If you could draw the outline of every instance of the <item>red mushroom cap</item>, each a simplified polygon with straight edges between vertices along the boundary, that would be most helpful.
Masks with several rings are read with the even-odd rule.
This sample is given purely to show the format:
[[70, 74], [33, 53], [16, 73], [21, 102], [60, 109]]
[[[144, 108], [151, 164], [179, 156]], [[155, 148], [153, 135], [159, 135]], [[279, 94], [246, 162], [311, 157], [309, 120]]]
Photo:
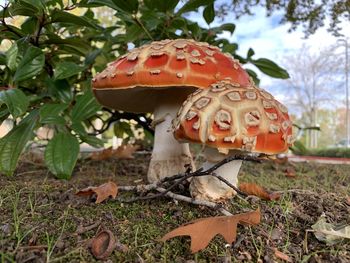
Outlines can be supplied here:
[[243, 86], [250, 85], [250, 79], [248, 74], [230, 54], [223, 53], [216, 47], [203, 42], [197, 42], [193, 40], [178, 39], [176, 40], [166, 40], [154, 42], [132, 50], [108, 65], [104, 71], [96, 75], [92, 82], [93, 91], [99, 102], [104, 105], [117, 109], [138, 112], [152, 112], [155, 106], [156, 96], [159, 92], [164, 92], [165, 89], [176, 88], [176, 93], [180, 92], [179, 87], [188, 94], [196, 89], [205, 89], [211, 84], [219, 80], [228, 79]]
[[180, 109], [174, 123], [174, 135], [179, 140], [183, 140], [206, 144], [211, 147], [217, 148], [221, 151], [225, 152], [229, 149], [236, 149], [244, 151], [271, 154], [284, 153], [293, 142], [292, 129], [292, 125], [286, 107], [279, 102], [269, 93], [264, 90], [254, 86], [244, 87], [229, 81], [222, 81], [217, 83], [210, 85], [210, 89], [203, 90], [199, 90], [189, 96]]

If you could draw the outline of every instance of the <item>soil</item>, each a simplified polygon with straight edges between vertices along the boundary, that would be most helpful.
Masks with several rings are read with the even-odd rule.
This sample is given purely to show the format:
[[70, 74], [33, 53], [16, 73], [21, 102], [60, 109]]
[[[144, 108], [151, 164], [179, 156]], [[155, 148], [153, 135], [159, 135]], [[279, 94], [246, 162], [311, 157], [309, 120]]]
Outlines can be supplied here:
[[[182, 224], [198, 218], [220, 215], [217, 211], [207, 208], [179, 202], [166, 198], [128, 203], [122, 203], [116, 200], [108, 200], [100, 204], [94, 204], [94, 198], [79, 197], [74, 194], [80, 189], [90, 186], [96, 186], [111, 180], [120, 185], [134, 185], [144, 183], [150, 157], [149, 153], [137, 153], [133, 160], [113, 160], [93, 161], [85, 158], [77, 164], [72, 178], [67, 181], [55, 179], [44, 166], [40, 157], [29, 154], [23, 157], [14, 176], [10, 177], [0, 176], [0, 262], [96, 262], [89, 248], [89, 241], [102, 229], [109, 229], [123, 246], [116, 248], [105, 262], [285, 262], [280, 258], [287, 255], [291, 262], [350, 262], [350, 243], [349, 238], [333, 245], [329, 245], [316, 239], [311, 227], [323, 213], [328, 222], [338, 225], [350, 225], [350, 165], [339, 165], [266, 161], [262, 163], [245, 162], [239, 176], [240, 182], [253, 182], [265, 187], [271, 191], [282, 191], [282, 198], [277, 201], [264, 201], [254, 197], [236, 197], [223, 205], [234, 214], [250, 211], [260, 207], [262, 214], [262, 222], [256, 227], [239, 226], [235, 243], [228, 245], [218, 235], [205, 250], [195, 254], [190, 253], [190, 241], [188, 237], [178, 237], [163, 243], [157, 241], [161, 236]], [[118, 196], [125, 198], [135, 196], [135, 193], [121, 192]]]

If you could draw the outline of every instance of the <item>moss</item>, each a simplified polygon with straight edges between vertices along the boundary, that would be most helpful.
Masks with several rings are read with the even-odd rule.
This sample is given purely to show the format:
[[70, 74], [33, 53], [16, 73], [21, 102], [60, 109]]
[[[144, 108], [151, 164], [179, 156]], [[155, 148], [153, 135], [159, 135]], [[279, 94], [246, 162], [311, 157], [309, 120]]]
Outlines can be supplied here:
[[[147, 262], [182, 262], [193, 259], [197, 262], [216, 262], [221, 257], [232, 257], [233, 262], [255, 261], [259, 258], [274, 259], [272, 246], [287, 254], [296, 262], [319, 256], [323, 259], [336, 261], [342, 259], [350, 260], [350, 242], [338, 244], [329, 249], [325, 244], [318, 242], [310, 232], [307, 236], [307, 253], [302, 247], [308, 229], [315, 223], [322, 212], [326, 213], [330, 221], [350, 224], [350, 207], [344, 204], [344, 197], [350, 194], [350, 179], [348, 175], [349, 166], [300, 163], [293, 164], [296, 174], [296, 178], [286, 178], [285, 171], [291, 164], [277, 164], [273, 162], [266, 162], [259, 164], [245, 163], [240, 174], [240, 181], [257, 183], [271, 190], [283, 190], [298, 189], [306, 192], [287, 192], [279, 201], [269, 202], [254, 200], [248, 201], [237, 197], [226, 204], [227, 208], [234, 213], [240, 213], [260, 207], [263, 215], [261, 225], [254, 227], [238, 226], [238, 241], [232, 248], [226, 248], [224, 240], [217, 236], [206, 249], [194, 255], [190, 253], [190, 241], [188, 237], [178, 237], [163, 243], [157, 241], [161, 236], [182, 224], [198, 218], [219, 215], [214, 210], [182, 203], [175, 204], [172, 200], [163, 198], [154, 200], [122, 204], [113, 200], [97, 205], [87, 199], [74, 196], [75, 191], [90, 185], [97, 185], [109, 180], [131, 184], [136, 180], [144, 179], [147, 169], [147, 160], [138, 159], [125, 162], [109, 162], [105, 163], [89, 162], [80, 163], [72, 180], [67, 182], [57, 180], [51, 177], [43, 178], [41, 173], [18, 177], [0, 177], [2, 188], [0, 192], [0, 206], [2, 218], [1, 226], [8, 224], [11, 232], [7, 234], [0, 232], [2, 257], [8, 261], [29, 255], [29, 251], [15, 250], [16, 242], [14, 231], [14, 213], [20, 217], [20, 228], [23, 233], [28, 230], [34, 228], [32, 232], [21, 241], [20, 247], [27, 246], [34, 238], [37, 245], [48, 245], [48, 238], [64, 242], [53, 249], [51, 260], [58, 262], [96, 262], [84, 243], [96, 234], [96, 228], [79, 235], [75, 233], [78, 226], [88, 226], [96, 222], [101, 222], [101, 226], [110, 229], [122, 243], [130, 247], [127, 253], [114, 251], [110, 258], [114, 262], [136, 262], [140, 257]], [[46, 259], [46, 254], [44, 249], [36, 254], [37, 259]], [[136, 172], [142, 164], [144, 168], [144, 173]], [[132, 193], [119, 193], [124, 197], [130, 197]], [[280, 237], [276, 239], [276, 233], [280, 233]], [[29, 169], [23, 165], [21, 169]], [[103, 170], [103, 174], [98, 173]]]

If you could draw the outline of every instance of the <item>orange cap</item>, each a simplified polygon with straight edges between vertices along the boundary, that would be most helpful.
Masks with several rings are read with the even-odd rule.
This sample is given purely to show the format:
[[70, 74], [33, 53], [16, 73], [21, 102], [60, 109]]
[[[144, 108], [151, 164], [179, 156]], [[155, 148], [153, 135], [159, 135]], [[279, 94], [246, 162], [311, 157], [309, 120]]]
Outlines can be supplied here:
[[293, 142], [292, 129], [292, 125], [286, 107], [279, 102], [269, 93], [262, 89], [253, 86], [247, 87], [243, 87], [238, 84], [227, 81], [222, 81], [211, 85], [209, 89], [203, 90], [199, 90], [189, 96], [180, 109], [174, 123], [174, 134], [177, 139], [206, 144], [211, 147], [217, 148], [222, 152], [226, 152], [230, 149], [236, 149], [249, 152], [256, 152], [270, 154], [284, 153]]
[[165, 40], [154, 42], [132, 50], [108, 65], [104, 71], [96, 75], [92, 81], [92, 85], [94, 93], [100, 103], [115, 109], [137, 112], [152, 112], [156, 103], [155, 97], [158, 93], [170, 88], [187, 93], [192, 92], [196, 89], [205, 89], [211, 84], [219, 80], [228, 79], [243, 86], [250, 85], [250, 79], [248, 74], [230, 54], [222, 53], [218, 47], [212, 46], [207, 43], [191, 40], [177, 39], [175, 40]]

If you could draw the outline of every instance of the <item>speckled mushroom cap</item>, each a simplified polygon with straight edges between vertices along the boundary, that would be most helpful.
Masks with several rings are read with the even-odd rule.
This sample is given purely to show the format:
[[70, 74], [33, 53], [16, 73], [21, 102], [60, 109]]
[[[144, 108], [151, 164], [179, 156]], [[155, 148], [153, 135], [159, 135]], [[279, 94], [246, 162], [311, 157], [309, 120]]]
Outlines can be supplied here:
[[236, 149], [244, 151], [272, 154], [276, 154], [286, 151], [293, 141], [292, 130], [292, 125], [286, 107], [279, 102], [269, 93], [252, 85], [253, 86], [243, 88], [239, 84], [228, 81], [223, 81], [210, 85], [209, 89], [203, 90], [199, 90], [189, 96], [180, 109], [176, 118], [173, 123], [174, 127], [174, 135], [179, 140], [183, 140], [206, 144], [211, 147], [219, 148], [219, 151], [224, 152], [228, 149]]
[[113, 108], [133, 112], [152, 112], [157, 102], [157, 93], [176, 88], [175, 92], [169, 95], [174, 96], [180, 92], [186, 92], [186, 96], [196, 89], [205, 89], [211, 84], [219, 80], [229, 79], [244, 86], [249, 85], [250, 79], [247, 73], [240, 65], [230, 54], [222, 53], [219, 48], [203, 42], [197, 42], [193, 40], [178, 39], [176, 40], [165, 40], [154, 42], [132, 50], [128, 53], [118, 58], [115, 62], [109, 63], [107, 68], [102, 72], [97, 74], [92, 81], [92, 85], [94, 93], [99, 102], [104, 105]]

